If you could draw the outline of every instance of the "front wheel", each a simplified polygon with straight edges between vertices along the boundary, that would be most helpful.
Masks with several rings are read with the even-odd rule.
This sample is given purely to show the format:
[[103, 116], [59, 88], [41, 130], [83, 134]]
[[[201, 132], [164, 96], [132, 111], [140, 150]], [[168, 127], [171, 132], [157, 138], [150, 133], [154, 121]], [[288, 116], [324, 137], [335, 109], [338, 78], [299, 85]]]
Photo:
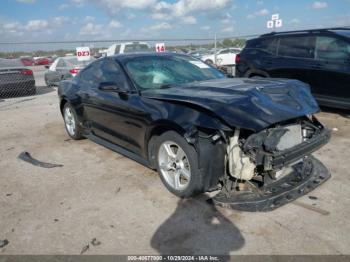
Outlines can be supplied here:
[[83, 138], [82, 133], [82, 129], [79, 125], [77, 116], [75, 111], [73, 107], [68, 103], [66, 103], [63, 109], [63, 114], [66, 130], [68, 134], [71, 138], [75, 140], [79, 140]]
[[198, 165], [198, 156], [196, 150], [190, 145], [187, 142], [184, 138], [174, 131], [170, 131], [161, 135], [156, 141], [156, 148], [157, 152], [156, 163], [157, 169], [163, 183], [170, 192], [180, 197], [190, 197], [202, 192], [203, 185], [202, 178]]

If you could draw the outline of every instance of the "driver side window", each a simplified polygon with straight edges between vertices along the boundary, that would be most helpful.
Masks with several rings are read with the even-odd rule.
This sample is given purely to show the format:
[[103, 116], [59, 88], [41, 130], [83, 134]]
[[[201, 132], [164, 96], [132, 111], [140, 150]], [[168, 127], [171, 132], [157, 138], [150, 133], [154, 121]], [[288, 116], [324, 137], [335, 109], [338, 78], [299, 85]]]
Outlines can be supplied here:
[[316, 42], [316, 59], [324, 60], [328, 60], [347, 61], [350, 59], [350, 44], [340, 39], [339, 39], [332, 37], [322, 36], [318, 36]]
[[110, 59], [105, 59], [102, 63], [100, 68], [101, 72], [101, 76], [99, 80], [100, 83], [103, 82], [111, 83], [117, 85], [119, 88], [128, 89], [128, 86], [124, 72], [122, 70], [118, 64], [114, 61]]

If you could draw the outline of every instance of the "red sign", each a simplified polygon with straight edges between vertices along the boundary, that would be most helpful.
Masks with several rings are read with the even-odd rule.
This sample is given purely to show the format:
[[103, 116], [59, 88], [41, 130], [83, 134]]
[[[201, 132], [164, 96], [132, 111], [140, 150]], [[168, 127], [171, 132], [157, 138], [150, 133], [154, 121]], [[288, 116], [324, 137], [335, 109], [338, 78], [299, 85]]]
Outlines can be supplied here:
[[165, 52], [165, 44], [163, 43], [157, 43], [156, 46], [156, 52]]
[[89, 61], [90, 59], [90, 48], [88, 47], [77, 47], [76, 49], [76, 53], [78, 61]]

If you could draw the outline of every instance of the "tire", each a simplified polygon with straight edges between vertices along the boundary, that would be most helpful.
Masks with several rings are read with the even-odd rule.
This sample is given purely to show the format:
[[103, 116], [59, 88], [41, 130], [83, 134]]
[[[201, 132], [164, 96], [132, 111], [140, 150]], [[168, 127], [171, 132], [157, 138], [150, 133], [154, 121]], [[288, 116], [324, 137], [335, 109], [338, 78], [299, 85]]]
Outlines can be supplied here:
[[172, 193], [179, 197], [184, 198], [193, 196], [202, 192], [203, 186], [203, 180], [198, 165], [198, 157], [197, 153], [193, 147], [187, 143], [185, 139], [177, 133], [173, 131], [169, 131], [164, 133], [155, 140], [156, 167], [162, 181], [166, 188]]
[[254, 75], [249, 78], [255, 79], [259, 79], [266, 78], [260, 75]]
[[207, 59], [206, 61], [205, 59], [205, 63], [211, 66], [215, 65], [214, 64], [214, 63], [211, 59]]
[[45, 79], [45, 83], [47, 87], [52, 87], [52, 86], [48, 81], [46, 77]]
[[75, 140], [79, 140], [83, 138], [83, 134], [82, 136], [83, 131], [78, 121], [77, 115], [73, 107], [68, 103], [67, 102], [64, 106], [63, 111], [63, 117], [65, 125], [66, 130], [68, 134], [71, 138]]

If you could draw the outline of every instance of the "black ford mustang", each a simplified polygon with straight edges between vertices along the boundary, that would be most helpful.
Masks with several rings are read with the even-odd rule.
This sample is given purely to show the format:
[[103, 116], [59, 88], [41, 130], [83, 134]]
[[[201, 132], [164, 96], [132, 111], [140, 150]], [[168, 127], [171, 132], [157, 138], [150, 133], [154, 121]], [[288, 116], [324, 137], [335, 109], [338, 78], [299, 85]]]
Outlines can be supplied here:
[[309, 191], [327, 179], [330, 175], [326, 168], [310, 154], [329, 141], [330, 132], [312, 115], [320, 110], [311, 94], [308, 85], [296, 80], [276, 79], [229, 79], [215, 69], [192, 57], [167, 53], [161, 54], [146, 53], [121, 55], [99, 59], [85, 68], [72, 80], [62, 81], [58, 90], [60, 101], [60, 107], [68, 134], [74, 139], [88, 138], [111, 149], [128, 156], [149, 167], [157, 169], [164, 184], [171, 192], [180, 197], [187, 197], [207, 191], [221, 190], [214, 199], [217, 204], [251, 210], [269, 210], [288, 202]]

